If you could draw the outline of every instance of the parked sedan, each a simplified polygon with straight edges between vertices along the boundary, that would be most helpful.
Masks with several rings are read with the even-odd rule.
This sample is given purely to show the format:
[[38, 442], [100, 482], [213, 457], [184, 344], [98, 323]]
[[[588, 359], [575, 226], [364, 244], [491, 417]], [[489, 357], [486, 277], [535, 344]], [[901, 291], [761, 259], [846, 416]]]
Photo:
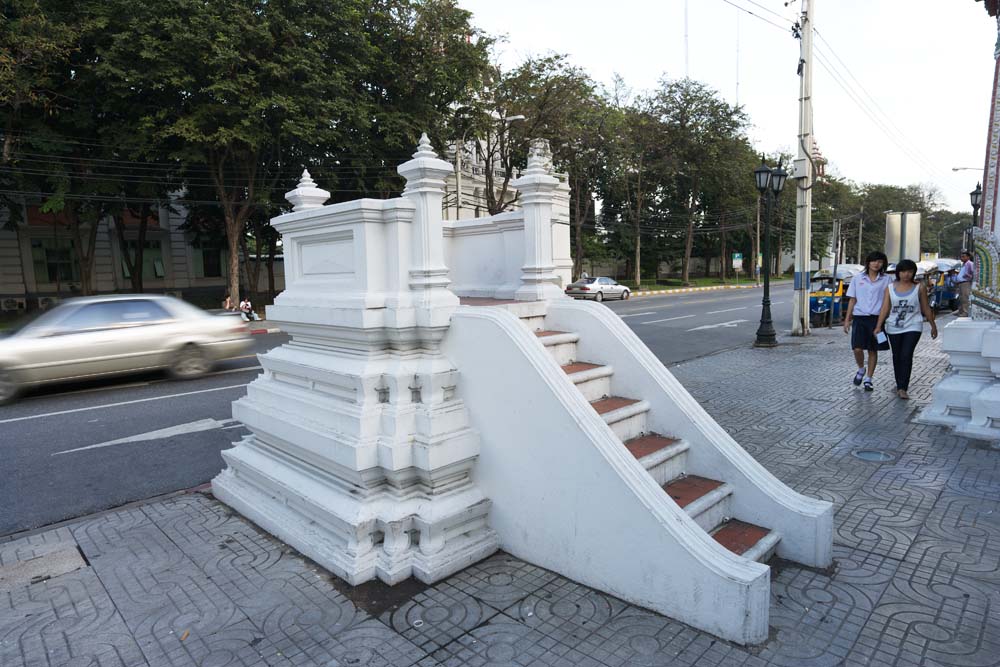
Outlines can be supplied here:
[[608, 277], [587, 277], [570, 284], [565, 288], [565, 294], [574, 298], [593, 299], [599, 302], [607, 298], [629, 299], [630, 295], [629, 289], [625, 286]]
[[228, 315], [212, 315], [174, 297], [147, 295], [113, 295], [71, 299], [44, 314], [12, 334], [0, 339], [0, 403], [11, 401], [24, 388], [52, 382], [85, 379], [164, 368], [177, 378], [193, 378], [207, 373], [217, 361], [243, 352], [251, 346], [250, 336], [245, 324], [239, 318]]

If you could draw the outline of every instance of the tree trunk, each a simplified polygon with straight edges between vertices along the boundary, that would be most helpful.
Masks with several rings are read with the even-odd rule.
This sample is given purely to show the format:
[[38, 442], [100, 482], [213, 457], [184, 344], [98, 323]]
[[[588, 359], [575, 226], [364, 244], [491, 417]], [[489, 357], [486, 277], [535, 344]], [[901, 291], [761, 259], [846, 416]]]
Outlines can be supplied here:
[[[582, 273], [582, 269], [584, 256], [583, 227], [584, 223], [587, 218], [592, 202], [589, 191], [584, 193], [581, 183], [583, 179], [577, 178], [576, 181], [577, 186], [574, 188], [575, 206], [575, 218], [573, 222], [573, 228], [575, 232], [573, 266], [573, 280], [579, 279]], [[582, 203], [585, 198], [587, 203]]]
[[94, 277], [94, 252], [99, 224], [99, 220], [94, 221], [86, 231], [86, 238], [84, 235], [77, 205], [69, 202], [66, 209], [69, 220], [70, 230], [74, 245], [74, 249], [80, 270], [80, 290], [82, 295], [91, 295], [95, 292]]
[[269, 236], [268, 245], [267, 276], [268, 276], [268, 293], [269, 301], [273, 303], [275, 295], [274, 261], [277, 247], [278, 233], [273, 233]]
[[686, 204], [688, 224], [685, 246], [682, 274], [682, 284], [686, 286], [690, 284], [690, 263], [693, 246], [694, 216], [693, 218], [694, 205], [694, 201], [698, 188], [698, 179], [694, 177]]

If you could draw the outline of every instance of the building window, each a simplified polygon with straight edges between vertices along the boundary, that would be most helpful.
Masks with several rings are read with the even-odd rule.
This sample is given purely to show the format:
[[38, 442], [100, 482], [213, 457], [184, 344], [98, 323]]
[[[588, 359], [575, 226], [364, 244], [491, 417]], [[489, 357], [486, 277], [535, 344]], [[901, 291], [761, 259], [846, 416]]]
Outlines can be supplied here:
[[[142, 275], [144, 280], [161, 280], [165, 278], [165, 272], [163, 263], [161, 242], [158, 240], [148, 240], [144, 242]], [[134, 258], [138, 242], [134, 240], [127, 240], [126, 247], [130, 257]], [[122, 265], [122, 274], [125, 279], [130, 278], [130, 274], [123, 258]]]
[[203, 268], [203, 277], [210, 278], [215, 278], [222, 277], [222, 272], [221, 251], [217, 248], [201, 248]]
[[32, 258], [35, 280], [39, 283], [62, 283], [80, 281], [79, 265], [77, 263], [72, 240], [68, 239], [43, 239], [31, 239]]

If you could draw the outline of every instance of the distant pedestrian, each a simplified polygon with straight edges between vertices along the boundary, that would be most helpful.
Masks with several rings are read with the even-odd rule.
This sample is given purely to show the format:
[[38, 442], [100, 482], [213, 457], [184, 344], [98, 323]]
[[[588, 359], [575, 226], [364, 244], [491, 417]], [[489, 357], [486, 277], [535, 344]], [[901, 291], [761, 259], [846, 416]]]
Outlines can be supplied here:
[[231, 311], [236, 310], [232, 300], [231, 296], [228, 294], [226, 294], [222, 303], [222, 309], [227, 311]]
[[[876, 369], [879, 345], [875, 337], [875, 330], [885, 297], [886, 290], [892, 279], [885, 274], [888, 259], [884, 253], [876, 251], [869, 254], [865, 262], [865, 271], [852, 279], [847, 292], [849, 302], [843, 327], [845, 333], [851, 332], [851, 345], [858, 368], [852, 382], [857, 386], [863, 384], [866, 391], [873, 391], [873, 376]], [[865, 351], [868, 351], [867, 371], [865, 365]]]
[[915, 280], [917, 266], [912, 260], [904, 259], [896, 265], [896, 281], [887, 287], [876, 329], [876, 336], [884, 330], [891, 346], [897, 394], [898, 398], [909, 400], [908, 390], [912, 368], [914, 352], [921, 335], [925, 318], [929, 322], [932, 339], [936, 339], [938, 334], [933, 311], [930, 307], [926, 291]]
[[975, 268], [971, 254], [968, 250], [963, 250], [960, 255], [962, 263], [962, 267], [956, 279], [956, 283], [959, 289], [959, 308], [957, 312], [958, 317], [969, 317], [969, 306], [972, 284], [975, 278]]
[[257, 321], [261, 318], [253, 311], [251, 302], [248, 297], [244, 297], [239, 304], [239, 309], [245, 321]]

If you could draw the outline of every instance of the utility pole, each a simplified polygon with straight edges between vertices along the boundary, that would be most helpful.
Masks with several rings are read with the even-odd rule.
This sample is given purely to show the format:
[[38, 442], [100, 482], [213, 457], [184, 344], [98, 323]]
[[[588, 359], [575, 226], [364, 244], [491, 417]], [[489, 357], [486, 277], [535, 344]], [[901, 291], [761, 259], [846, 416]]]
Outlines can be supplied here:
[[690, 78], [689, 57], [689, 0], [685, 0], [684, 13], [684, 41], [685, 63], [685, 78]]
[[857, 249], [857, 259], [856, 263], [861, 264], [863, 263], [862, 250], [862, 233], [863, 229], [864, 209], [864, 204], [861, 205], [859, 224], [858, 242]]
[[792, 335], [804, 336], [809, 334], [809, 271], [811, 264], [811, 215], [813, 175], [811, 160], [813, 136], [812, 92], [813, 48], [813, 27], [816, 0], [803, 0], [799, 27], [801, 38], [801, 51], [799, 65], [800, 84], [798, 148], [796, 164], [797, 193], [794, 290]]

